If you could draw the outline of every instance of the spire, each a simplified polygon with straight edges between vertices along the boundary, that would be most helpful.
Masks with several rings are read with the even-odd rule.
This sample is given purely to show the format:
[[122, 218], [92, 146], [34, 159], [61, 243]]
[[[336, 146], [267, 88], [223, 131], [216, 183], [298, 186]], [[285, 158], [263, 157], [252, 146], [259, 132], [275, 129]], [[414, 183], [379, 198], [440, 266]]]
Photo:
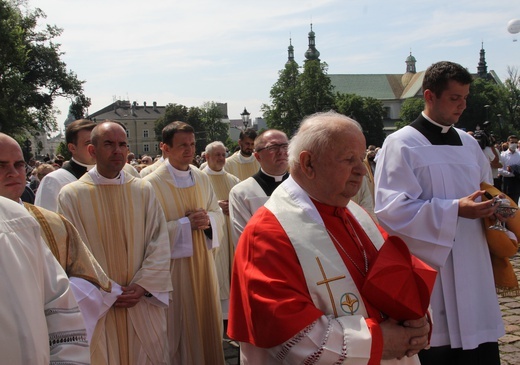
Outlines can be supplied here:
[[285, 63], [288, 64], [294, 62], [294, 47], [292, 45], [292, 40], [290, 37], [290, 44], [288, 48], [288, 61]]
[[481, 78], [486, 78], [487, 76], [487, 67], [485, 59], [485, 51], [483, 47], [483, 41], [482, 44], [480, 52], [480, 59], [479, 61], [477, 71], [478, 69], [478, 76]]
[[405, 62], [406, 64], [406, 72], [414, 73], [415, 75], [416, 71], [416, 60], [411, 51], [410, 50], [410, 55], [407, 57]]
[[316, 49], [315, 44], [315, 34], [313, 30], [312, 29], [312, 23], [310, 24], [311, 28], [310, 32], [308, 34], [309, 43], [309, 47], [307, 51], [305, 53], [305, 58], [308, 60], [317, 60], [319, 61], [320, 52]]

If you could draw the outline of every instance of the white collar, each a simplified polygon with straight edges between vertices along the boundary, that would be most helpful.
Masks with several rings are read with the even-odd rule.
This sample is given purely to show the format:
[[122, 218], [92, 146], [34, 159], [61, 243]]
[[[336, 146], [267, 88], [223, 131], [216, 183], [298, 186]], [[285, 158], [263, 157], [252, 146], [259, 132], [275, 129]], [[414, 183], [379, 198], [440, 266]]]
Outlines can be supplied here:
[[219, 171], [215, 171], [210, 168], [208, 164], [203, 170], [203, 171], [209, 175], [223, 175], [227, 173], [223, 169]]
[[97, 166], [95, 166], [90, 170], [88, 171], [88, 175], [89, 174], [96, 185], [120, 185], [124, 184], [125, 176], [125, 175], [121, 170], [117, 177], [112, 179], [104, 177], [105, 176], [100, 175], [98, 171], [97, 170]]
[[262, 173], [263, 173], [268, 176], [272, 177], [275, 181], [275, 182], [279, 182], [283, 180], [283, 178], [285, 175], [285, 173], [281, 175], [272, 175], [267, 173], [261, 168]]
[[449, 130], [453, 125], [448, 126], [442, 125], [434, 121], [430, 118], [423, 112], [422, 111], [422, 116], [430, 122], [435, 125], [441, 128], [441, 133], [447, 133]]
[[75, 162], [77, 164], [86, 168], [88, 172], [89, 171], [96, 165], [91, 165], [85, 164], [80, 162], [75, 159], [73, 158], [75, 157], [71, 157], [71, 160]]

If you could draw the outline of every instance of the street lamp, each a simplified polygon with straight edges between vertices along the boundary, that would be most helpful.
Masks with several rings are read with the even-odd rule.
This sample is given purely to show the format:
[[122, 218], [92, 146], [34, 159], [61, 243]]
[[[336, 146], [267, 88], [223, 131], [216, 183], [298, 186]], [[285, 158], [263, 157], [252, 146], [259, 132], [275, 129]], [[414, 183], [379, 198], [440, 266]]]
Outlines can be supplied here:
[[486, 105], [488, 104], [484, 105], [485, 111], [485, 121], [488, 121], [488, 111], [490, 107], [490, 105]]
[[244, 108], [244, 111], [239, 115], [241, 115], [244, 127], [244, 131], [248, 126], [248, 125], [250, 117], [250, 113], [248, 112], [246, 108]]

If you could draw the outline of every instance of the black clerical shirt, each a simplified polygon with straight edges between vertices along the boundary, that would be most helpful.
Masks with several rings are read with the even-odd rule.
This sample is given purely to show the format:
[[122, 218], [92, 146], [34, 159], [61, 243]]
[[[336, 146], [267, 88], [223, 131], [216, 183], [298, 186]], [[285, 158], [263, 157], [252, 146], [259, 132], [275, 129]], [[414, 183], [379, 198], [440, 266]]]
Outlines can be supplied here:
[[442, 128], [434, 124], [429, 121], [421, 114], [415, 121], [410, 124], [410, 126], [416, 129], [428, 139], [432, 145], [444, 145], [461, 146], [463, 145], [460, 137], [458, 133], [452, 125], [446, 133], [442, 133]]
[[257, 182], [263, 190], [265, 192], [266, 196], [271, 196], [271, 195], [276, 188], [277, 187], [285, 180], [289, 177], [289, 173], [288, 172], [283, 175], [282, 180], [277, 182], [274, 178], [266, 174], [260, 169], [257, 173], [252, 176]]

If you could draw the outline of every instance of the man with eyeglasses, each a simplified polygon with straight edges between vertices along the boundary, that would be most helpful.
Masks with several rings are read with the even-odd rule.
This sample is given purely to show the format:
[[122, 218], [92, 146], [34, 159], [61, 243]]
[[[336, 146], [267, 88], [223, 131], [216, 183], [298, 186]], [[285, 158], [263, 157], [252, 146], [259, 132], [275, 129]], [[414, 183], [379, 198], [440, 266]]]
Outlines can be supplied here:
[[261, 133], [255, 140], [254, 146], [255, 150], [254, 155], [260, 165], [260, 169], [257, 173], [238, 184], [231, 189], [229, 196], [229, 208], [232, 225], [232, 236], [235, 246], [248, 221], [256, 211], [259, 208], [267, 201], [274, 190], [289, 176], [288, 169], [288, 139], [285, 133], [281, 131], [273, 129], [269, 129]]

